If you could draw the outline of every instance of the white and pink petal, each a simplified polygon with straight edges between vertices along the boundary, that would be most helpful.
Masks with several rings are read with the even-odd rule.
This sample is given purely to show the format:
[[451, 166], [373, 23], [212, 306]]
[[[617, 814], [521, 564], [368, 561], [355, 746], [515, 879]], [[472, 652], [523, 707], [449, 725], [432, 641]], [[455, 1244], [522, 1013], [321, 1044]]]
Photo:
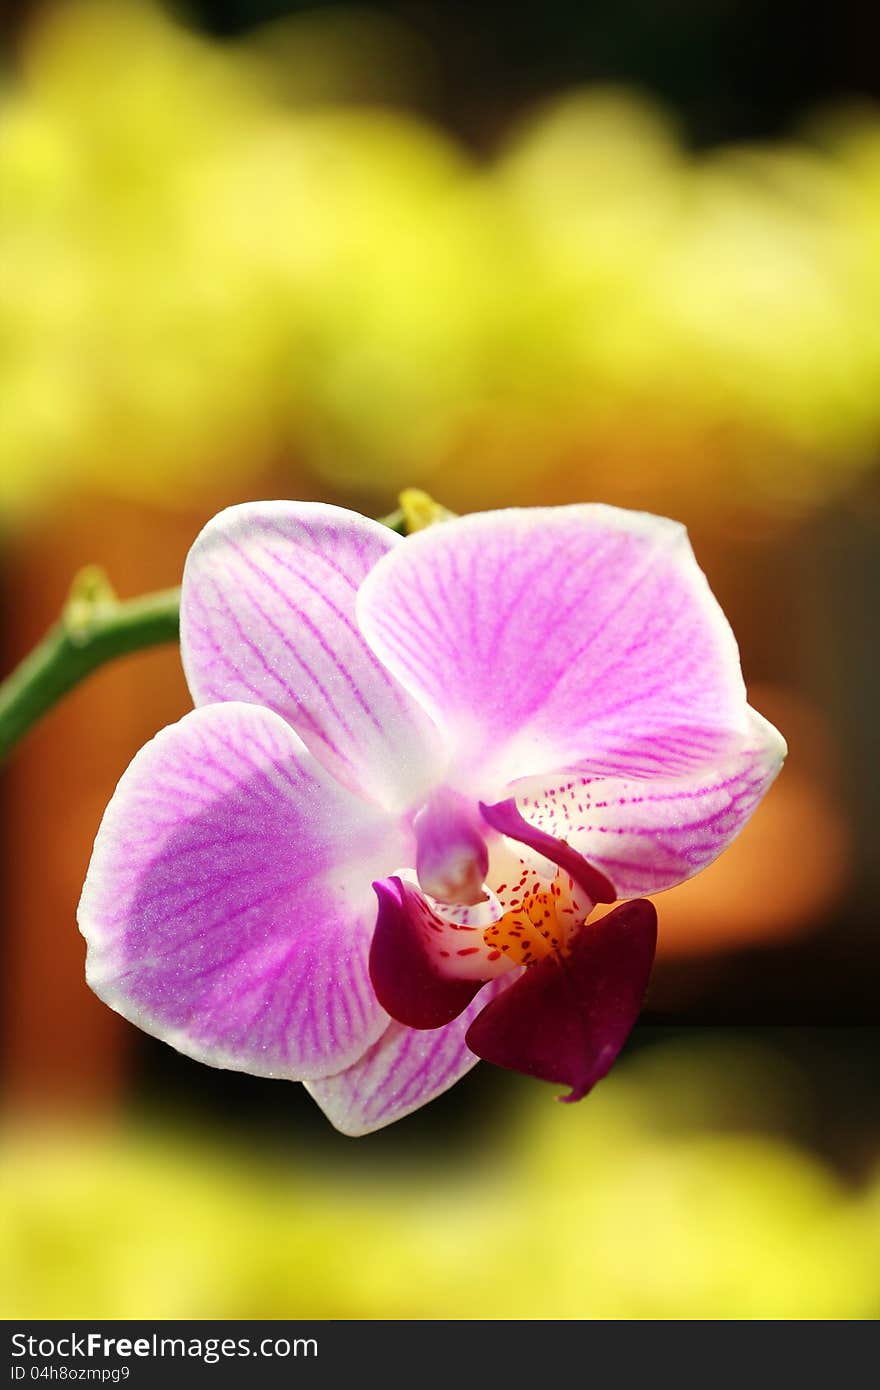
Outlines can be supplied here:
[[355, 597], [363, 579], [402, 539], [381, 524], [338, 507], [315, 503], [278, 501], [249, 503], [229, 508], [213, 518], [197, 538], [186, 561], [181, 600], [181, 649], [185, 671], [196, 706], [219, 701], [246, 701], [272, 709], [289, 721], [313, 754], [346, 785], [386, 806], [407, 806], [432, 784], [442, 755], [435, 727], [368, 646], [355, 619]]
[[518, 813], [540, 833], [559, 838], [611, 880], [619, 898], [632, 898], [662, 891], [697, 874], [715, 860], [740, 833], [779, 772], [787, 749], [780, 733], [758, 713], [749, 708], [747, 733], [732, 737], [712, 762], [685, 775], [651, 780], [607, 778], [560, 774], [548, 782], [533, 781], [513, 787]]
[[576, 767], [596, 775], [644, 778], [676, 776], [711, 760], [730, 734], [747, 730], [745, 693], [734, 636], [696, 561], [683, 526], [666, 519], [598, 504], [478, 513], [421, 532], [384, 556], [366, 576], [356, 600], [359, 623], [377, 656], [431, 715], [452, 746], [457, 786], [489, 800], [499, 800], [502, 787], [518, 777]]
[[101, 822], [77, 917], [88, 944], [87, 978], [94, 991], [121, 1015], [199, 1061], [265, 1076], [304, 1079], [333, 1073], [352, 1063], [381, 1036], [389, 1022], [368, 981], [368, 957], [376, 912], [371, 880], [380, 865], [400, 862], [409, 849], [388, 816], [336, 783], [279, 715], [251, 704], [229, 703], [202, 707], [162, 732], [140, 751], [122, 778]]
[[488, 983], [457, 1018], [436, 1030], [416, 1030], [392, 1021], [384, 1035], [354, 1064], [339, 1074], [306, 1083], [307, 1089], [334, 1126], [344, 1134], [354, 1137], [371, 1133], [402, 1118], [441, 1095], [469, 1072], [479, 1059], [465, 1044], [465, 1035], [478, 1014], [515, 976]]

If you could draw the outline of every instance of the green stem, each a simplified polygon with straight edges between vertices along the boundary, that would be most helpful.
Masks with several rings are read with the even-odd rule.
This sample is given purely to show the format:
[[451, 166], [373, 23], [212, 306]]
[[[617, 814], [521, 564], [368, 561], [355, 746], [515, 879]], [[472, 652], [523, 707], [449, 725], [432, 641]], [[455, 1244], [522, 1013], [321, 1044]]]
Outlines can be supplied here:
[[116, 657], [177, 639], [179, 630], [179, 589], [173, 589], [125, 601], [116, 600], [105, 583], [99, 584], [95, 571], [86, 571], [76, 582], [61, 618], [11, 674], [0, 685], [0, 763], [25, 733], [67, 693], [102, 665]]
[[[180, 589], [172, 589], [120, 602], [100, 568], [88, 567], [76, 577], [60, 619], [22, 662], [0, 685], [0, 764], [4, 761], [16, 744], [58, 701], [95, 670], [116, 657], [178, 639], [179, 632]], [[415, 503], [403, 500], [404, 506], [380, 520], [392, 530], [405, 535], [415, 524], [406, 507], [434, 505], [420, 493], [414, 495]]]

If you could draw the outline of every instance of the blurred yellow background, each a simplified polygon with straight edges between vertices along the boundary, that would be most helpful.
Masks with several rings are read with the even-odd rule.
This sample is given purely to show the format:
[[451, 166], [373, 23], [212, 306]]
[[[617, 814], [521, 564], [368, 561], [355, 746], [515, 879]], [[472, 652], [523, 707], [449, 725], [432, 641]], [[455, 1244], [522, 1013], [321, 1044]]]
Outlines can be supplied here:
[[[0, 1312], [7, 1317], [514, 1317], [520, 1276], [526, 1275], [530, 1317], [871, 1317], [880, 1314], [880, 1095], [877, 752], [878, 450], [880, 443], [880, 111], [855, 81], [807, 92], [784, 130], [703, 140], [644, 83], [601, 66], [549, 76], [524, 98], [498, 63], [486, 76], [486, 106], [457, 125], [440, 98], [444, 74], [479, 31], [421, 28], [402, 6], [201, 5], [182, 12], [127, 0], [12, 4], [0, 89], [0, 652], [8, 670], [55, 617], [74, 571], [98, 561], [124, 595], [177, 583], [190, 540], [215, 509], [253, 496], [319, 497], [381, 514], [404, 484], [425, 487], [454, 510], [596, 499], [671, 514], [688, 522], [698, 555], [739, 636], [752, 700], [789, 738], [790, 765], [742, 838], [714, 868], [659, 901], [662, 947], [646, 1019], [617, 1070], [584, 1105], [571, 1109], [486, 1067], [423, 1115], [357, 1143], [330, 1133], [298, 1088], [200, 1069], [129, 1028], [87, 993], [74, 909], [102, 808], [135, 749], [189, 704], [174, 650], [128, 658], [77, 691], [15, 752], [0, 786], [4, 1145], [0, 1160]], [[693, 9], [682, 6], [682, 43], [697, 39]]]

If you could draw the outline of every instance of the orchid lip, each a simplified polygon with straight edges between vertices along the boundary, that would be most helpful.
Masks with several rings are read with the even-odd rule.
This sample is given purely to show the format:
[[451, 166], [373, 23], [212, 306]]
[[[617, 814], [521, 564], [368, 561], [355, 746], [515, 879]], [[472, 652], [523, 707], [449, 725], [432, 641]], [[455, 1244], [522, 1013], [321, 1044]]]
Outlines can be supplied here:
[[517, 808], [515, 797], [511, 798], [490, 806], [480, 801], [479, 809], [487, 824], [500, 833], [525, 845], [543, 855], [568, 873], [583, 888], [593, 903], [614, 903], [619, 896], [609, 878], [592, 865], [563, 839], [550, 835], [526, 821]]
[[418, 891], [397, 876], [373, 884], [378, 900], [378, 917], [370, 948], [369, 969], [372, 985], [379, 1002], [396, 1021], [414, 1029], [429, 1030], [444, 1026], [462, 1013], [485, 982], [482, 977], [464, 979], [442, 973], [429, 953], [426, 938], [430, 936], [431, 911]]
[[565, 958], [552, 953], [525, 971], [510, 989], [487, 1004], [471, 1024], [466, 1035], [467, 1044], [478, 1056], [499, 1066], [572, 1088], [564, 1101], [579, 1101], [607, 1074], [631, 1032], [642, 1006], [656, 950], [656, 909], [648, 899], [622, 903], [598, 923], [580, 927]]

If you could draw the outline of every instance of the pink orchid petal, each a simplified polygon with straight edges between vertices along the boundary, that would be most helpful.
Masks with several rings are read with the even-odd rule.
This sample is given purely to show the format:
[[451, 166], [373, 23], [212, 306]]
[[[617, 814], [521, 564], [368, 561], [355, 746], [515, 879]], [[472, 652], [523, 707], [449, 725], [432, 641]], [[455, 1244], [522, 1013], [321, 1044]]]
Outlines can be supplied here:
[[755, 711], [748, 710], [748, 733], [728, 742], [728, 748], [710, 765], [684, 776], [654, 780], [592, 779], [560, 775], [548, 786], [532, 782], [526, 787], [515, 788], [518, 811], [536, 830], [562, 839], [611, 878], [620, 897], [626, 898], [659, 892], [691, 877], [715, 860], [740, 832], [780, 771], [787, 745], [777, 730]]
[[696, 562], [683, 527], [669, 520], [598, 505], [478, 513], [423, 531], [384, 556], [366, 578], [358, 595], [357, 618], [374, 651], [431, 715], [453, 745], [459, 785], [493, 801], [492, 792], [519, 777], [575, 767], [601, 775], [637, 777], [671, 776], [708, 762], [730, 733], [746, 731], [745, 694], [734, 637]]
[[656, 948], [656, 911], [649, 901], [641, 900], [621, 904], [603, 919], [582, 926], [566, 957], [549, 956], [527, 969], [514, 985], [487, 1005], [469, 1027], [465, 1040], [473, 1052], [495, 1065], [571, 1087], [567, 1101], [581, 1100], [612, 1067], [641, 1010]]
[[389, 806], [406, 806], [435, 779], [439, 747], [436, 728], [368, 647], [355, 621], [355, 598], [360, 583], [379, 560], [402, 541], [386, 527], [353, 513], [330, 505], [278, 501], [234, 506], [216, 516], [196, 539], [185, 565], [181, 605], [181, 648], [185, 670], [195, 704], [240, 700], [273, 709], [291, 723], [314, 755], [348, 787]]
[[260, 1075], [300, 1079], [334, 1073], [357, 1059], [383, 1032], [389, 1021], [370, 987], [367, 955], [376, 915], [370, 877], [382, 863], [398, 862], [408, 850], [388, 816], [338, 785], [277, 714], [250, 704], [229, 703], [201, 708], [162, 732], [141, 750], [123, 777], [101, 822], [77, 917], [88, 944], [87, 977], [96, 993], [123, 1016], [197, 1060]]
[[518, 810], [515, 797], [491, 806], [480, 803], [480, 809], [486, 822], [500, 833], [536, 851], [564, 870], [587, 894], [592, 904], [614, 902], [619, 896], [608, 877], [593, 866], [557, 833], [551, 834], [526, 820]]
[[473, 997], [493, 971], [486, 968], [488, 952], [479, 928], [454, 924], [440, 918], [417, 888], [395, 876], [374, 884], [380, 907], [370, 950], [369, 969], [375, 995], [393, 1019], [411, 1028], [433, 1030], [447, 1023], [462, 1013]]
[[438, 1097], [469, 1072], [479, 1059], [465, 1044], [465, 1034], [475, 1018], [498, 991], [505, 989], [514, 977], [508, 976], [484, 986], [464, 1011], [450, 1023], [433, 1030], [417, 1030], [392, 1021], [384, 1035], [355, 1064], [339, 1074], [307, 1083], [307, 1089], [336, 1129], [353, 1138], [381, 1129]]

